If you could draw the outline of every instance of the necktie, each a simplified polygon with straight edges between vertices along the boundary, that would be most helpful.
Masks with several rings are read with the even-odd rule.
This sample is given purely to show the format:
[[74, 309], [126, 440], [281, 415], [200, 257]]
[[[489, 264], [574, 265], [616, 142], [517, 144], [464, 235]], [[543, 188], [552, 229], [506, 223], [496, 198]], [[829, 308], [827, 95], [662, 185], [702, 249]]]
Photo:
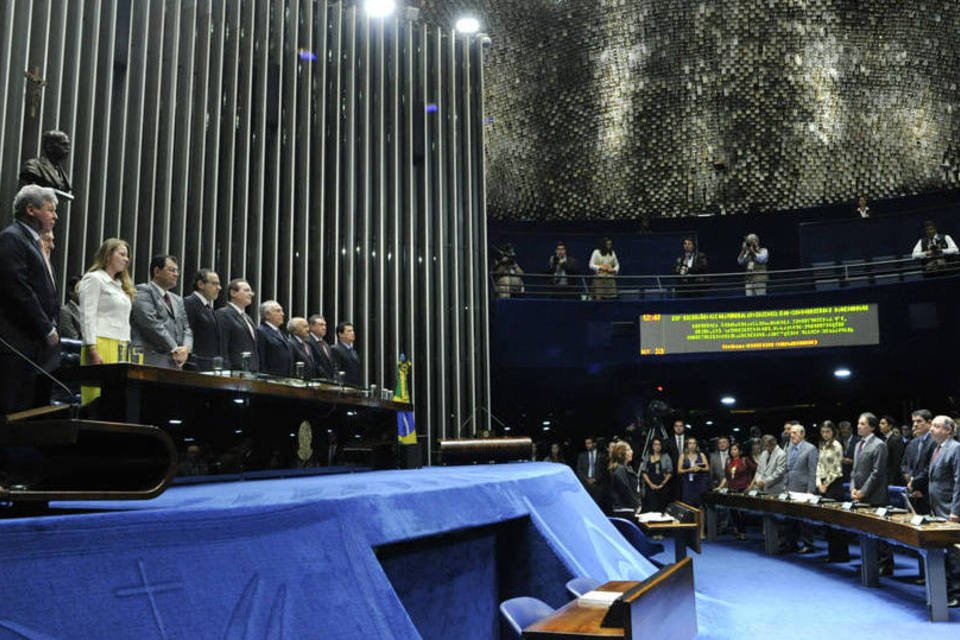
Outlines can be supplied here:
[[248, 329], [249, 334], [254, 341], [256, 341], [256, 336], [255, 329], [252, 322], [246, 314], [240, 311], [240, 314], [244, 321]]
[[299, 342], [301, 349], [305, 356], [307, 361], [312, 363], [312, 355], [308, 346], [301, 339]]
[[595, 451], [589, 451], [589, 462], [588, 477], [593, 478], [595, 475]]
[[938, 445], [934, 451], [934, 452], [931, 458], [931, 468], [939, 456], [941, 449], [941, 445]]
[[54, 274], [51, 262], [49, 257], [43, 250], [43, 243], [42, 239], [38, 238], [37, 242], [44, 260], [51, 282], [55, 284]]
[[165, 292], [163, 296], [163, 300], [166, 307], [171, 315], [174, 315], [173, 309], [172, 302], [170, 298], [169, 293]]

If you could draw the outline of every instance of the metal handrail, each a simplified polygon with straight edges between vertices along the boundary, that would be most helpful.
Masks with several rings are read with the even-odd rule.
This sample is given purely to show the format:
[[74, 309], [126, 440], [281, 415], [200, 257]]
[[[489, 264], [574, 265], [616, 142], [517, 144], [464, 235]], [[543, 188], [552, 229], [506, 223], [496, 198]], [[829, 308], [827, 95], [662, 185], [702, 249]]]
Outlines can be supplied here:
[[744, 295], [747, 278], [760, 276], [767, 293], [793, 293], [859, 286], [872, 286], [933, 276], [939, 277], [960, 275], [960, 256], [949, 256], [934, 270], [930, 269], [928, 259], [901, 258], [889, 260], [863, 261], [789, 269], [748, 272], [743, 271], [687, 275], [683, 276], [658, 274], [626, 276], [567, 275], [567, 286], [555, 285], [553, 274], [490, 274], [492, 285], [491, 294], [498, 297], [593, 299], [597, 292], [593, 285], [601, 281], [609, 284], [612, 280], [614, 293], [606, 298], [640, 297], [662, 298], [669, 297], [734, 297]]

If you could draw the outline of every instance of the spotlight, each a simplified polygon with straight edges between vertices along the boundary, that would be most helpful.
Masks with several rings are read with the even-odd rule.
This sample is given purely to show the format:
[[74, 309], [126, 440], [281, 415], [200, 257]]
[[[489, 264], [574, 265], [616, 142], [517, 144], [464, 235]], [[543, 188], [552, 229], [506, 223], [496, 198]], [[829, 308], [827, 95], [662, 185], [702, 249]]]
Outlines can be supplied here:
[[834, 376], [839, 379], [848, 379], [851, 375], [851, 370], [842, 366], [841, 368], [837, 368], [834, 372]]
[[392, 14], [396, 7], [396, 3], [395, 0], [366, 0], [364, 6], [367, 15], [372, 18], [382, 18]]
[[470, 17], [464, 17], [456, 20], [455, 27], [456, 31], [466, 34], [471, 34], [476, 33], [479, 29], [479, 22], [476, 18]]
[[730, 395], [726, 395], [721, 398], [721, 403], [726, 406], [733, 406], [736, 402], [736, 398]]

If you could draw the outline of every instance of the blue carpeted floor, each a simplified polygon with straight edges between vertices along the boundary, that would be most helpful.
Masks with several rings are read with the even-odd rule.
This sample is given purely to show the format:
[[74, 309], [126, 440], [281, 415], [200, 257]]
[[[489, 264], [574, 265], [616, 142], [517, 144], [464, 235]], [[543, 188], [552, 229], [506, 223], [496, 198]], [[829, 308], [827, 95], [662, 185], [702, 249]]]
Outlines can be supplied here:
[[[909, 582], [917, 576], [917, 560], [901, 554], [896, 555], [896, 569], [893, 577], [881, 578], [882, 589], [865, 588], [860, 584], [858, 547], [851, 544], [852, 561], [846, 564], [825, 563], [826, 545], [820, 540], [815, 554], [770, 557], [764, 554], [761, 536], [755, 531], [747, 542], [738, 542], [728, 535], [715, 542], [704, 543], [702, 555], [693, 554], [700, 638], [704, 640], [740, 640], [765, 639], [788, 640], [826, 640], [839, 639], [878, 640], [912, 638], [956, 640], [960, 635], [960, 609], [952, 609], [950, 623], [930, 623], [927, 619], [923, 587]], [[666, 550], [655, 558], [666, 563], [672, 561], [674, 550], [667, 539]]]

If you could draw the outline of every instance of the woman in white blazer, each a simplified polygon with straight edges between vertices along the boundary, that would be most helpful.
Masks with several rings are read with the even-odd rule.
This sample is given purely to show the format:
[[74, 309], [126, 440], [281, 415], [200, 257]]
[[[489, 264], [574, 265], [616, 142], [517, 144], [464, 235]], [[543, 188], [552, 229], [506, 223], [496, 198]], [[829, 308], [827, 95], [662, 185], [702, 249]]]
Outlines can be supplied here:
[[[84, 346], [81, 355], [81, 364], [88, 365], [117, 363], [127, 351], [130, 338], [130, 316], [132, 304], [136, 291], [128, 271], [131, 253], [129, 244], [122, 239], [110, 238], [102, 243], [95, 256], [93, 263], [78, 285], [80, 315]], [[100, 396], [100, 388], [83, 386], [81, 391], [82, 403], [87, 404]]]

